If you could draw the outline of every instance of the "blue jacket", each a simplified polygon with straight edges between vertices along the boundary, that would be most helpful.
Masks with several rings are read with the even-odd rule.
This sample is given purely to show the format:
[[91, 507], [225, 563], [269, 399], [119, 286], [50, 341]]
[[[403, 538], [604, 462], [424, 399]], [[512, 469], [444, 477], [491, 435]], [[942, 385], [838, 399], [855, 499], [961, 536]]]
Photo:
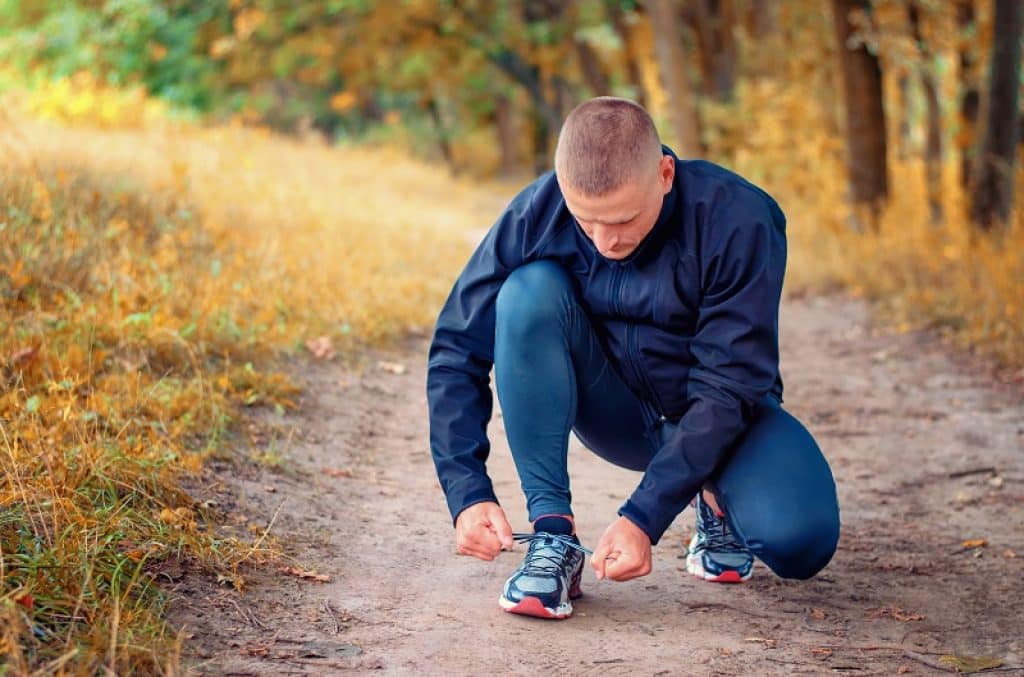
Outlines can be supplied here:
[[472, 503], [497, 500], [484, 466], [490, 449], [485, 430], [493, 409], [488, 377], [493, 363], [496, 296], [503, 281], [515, 267], [542, 258], [556, 261], [572, 274], [586, 309], [610, 359], [631, 390], [679, 428], [652, 459], [640, 483], [618, 512], [642, 528], [655, 543], [690, 501], [749, 422], [755, 407], [769, 391], [781, 399], [782, 383], [778, 368], [778, 313], [786, 260], [785, 216], [775, 201], [765, 192], [729, 170], [702, 160], [680, 160], [669, 147], [662, 148], [676, 160], [675, 178], [653, 229], [628, 258], [616, 261], [602, 257], [568, 211], [552, 170], [542, 175], [515, 196], [472, 255], [439, 314], [429, 353], [427, 384], [432, 457], [453, 519]]

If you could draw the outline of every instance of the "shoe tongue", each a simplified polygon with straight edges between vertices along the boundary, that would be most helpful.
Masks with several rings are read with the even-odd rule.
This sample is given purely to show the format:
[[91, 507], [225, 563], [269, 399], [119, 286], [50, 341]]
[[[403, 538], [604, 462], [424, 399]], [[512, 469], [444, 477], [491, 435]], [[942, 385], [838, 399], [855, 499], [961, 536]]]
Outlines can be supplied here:
[[553, 515], [541, 517], [534, 522], [534, 532], [545, 532], [555, 534], [572, 535], [573, 531], [571, 522], [564, 517]]

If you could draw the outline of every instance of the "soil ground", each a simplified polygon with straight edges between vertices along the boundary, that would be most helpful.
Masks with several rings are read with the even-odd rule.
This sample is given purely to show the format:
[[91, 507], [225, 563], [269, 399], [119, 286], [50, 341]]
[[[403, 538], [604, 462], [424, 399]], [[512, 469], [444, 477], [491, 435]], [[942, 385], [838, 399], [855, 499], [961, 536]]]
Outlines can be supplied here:
[[[865, 304], [839, 296], [785, 300], [782, 313], [782, 363], [786, 407], [811, 429], [833, 467], [840, 497], [843, 535], [831, 565], [810, 582], [780, 580], [759, 563], [752, 581], [735, 587], [701, 582], [683, 572], [684, 547], [693, 528], [692, 509], [683, 512], [655, 550], [654, 572], [628, 584], [595, 580], [588, 566], [572, 619], [548, 621], [504, 614], [496, 603], [503, 581], [521, 560], [524, 545], [490, 563], [455, 555], [453, 531], [429, 454], [424, 381], [426, 339], [415, 339], [399, 353], [366, 356], [362, 369], [327, 361], [295, 362], [295, 378], [306, 385], [299, 412], [282, 417], [260, 413], [253, 430], [272, 425], [288, 434], [276, 443], [277, 467], [245, 461], [212, 463], [193, 488], [197, 500], [215, 499], [233, 524], [267, 526], [301, 568], [331, 577], [321, 583], [269, 570], [252, 576], [242, 594], [187, 569], [170, 573], [171, 621], [188, 634], [183, 663], [191, 674], [344, 674], [369, 671], [391, 674], [631, 674], [646, 675], [935, 674], [944, 654], [1001, 658], [1005, 675], [1024, 662], [1024, 395], [1019, 376], [1002, 380], [983, 364], [946, 346], [931, 333], [898, 333], [871, 327]], [[572, 440], [570, 467], [580, 537], [591, 548], [641, 475], [611, 467]], [[493, 449], [488, 468], [515, 530], [527, 530], [523, 501], [497, 412], [490, 428]], [[404, 366], [398, 371], [378, 359]]]

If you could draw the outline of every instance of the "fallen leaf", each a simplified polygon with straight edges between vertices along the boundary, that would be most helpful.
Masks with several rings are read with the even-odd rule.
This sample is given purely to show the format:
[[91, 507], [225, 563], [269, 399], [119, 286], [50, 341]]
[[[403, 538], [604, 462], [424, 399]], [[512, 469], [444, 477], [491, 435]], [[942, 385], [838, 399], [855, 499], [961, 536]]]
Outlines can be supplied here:
[[269, 647], [260, 645], [247, 645], [240, 648], [240, 653], [244, 655], [257, 656], [265, 656], [269, 654]]
[[383, 371], [397, 375], [403, 375], [408, 369], [402, 364], [394, 362], [383, 361], [379, 361], [377, 367]]
[[809, 614], [810, 618], [817, 620], [822, 620], [826, 618], [826, 614], [822, 609], [818, 608], [812, 608]]
[[746, 642], [753, 642], [762, 643], [765, 648], [772, 648], [776, 645], [776, 640], [762, 637], [748, 637], [743, 639]]
[[355, 476], [353, 471], [350, 469], [338, 469], [324, 468], [323, 473], [329, 476], [334, 477], [352, 478]]
[[899, 607], [893, 606], [885, 606], [872, 610], [868, 617], [875, 619], [889, 617], [902, 622], [908, 622], [924, 620], [924, 616], [918, 613], [908, 612]]
[[1010, 549], [1005, 549], [1002, 554], [1003, 557], [1008, 559], [1017, 558], [1017, 553]]
[[168, 524], [181, 527], [187, 529], [193, 529], [197, 526], [193, 518], [193, 511], [186, 507], [180, 507], [175, 509], [163, 508], [159, 514], [159, 519]]
[[980, 548], [988, 545], [987, 539], [969, 539], [961, 542], [961, 546], [966, 549]]
[[910, 667], [906, 665], [901, 665], [897, 670], [897, 674], [905, 674], [909, 672], [910, 671]]
[[34, 598], [30, 593], [26, 593], [16, 598], [15, 597], [15, 602], [29, 610], [34, 610]]
[[336, 354], [331, 341], [329, 337], [325, 335], [311, 340], [307, 340], [305, 345], [316, 358], [323, 359], [332, 359]]
[[958, 672], [966, 673], [977, 672], [1001, 667], [1004, 662], [1002, 659], [982, 656], [975, 656], [943, 655], [938, 660], [942, 663], [951, 666]]
[[319, 582], [329, 582], [330, 578], [329, 575], [323, 574], [319, 574], [314, 571], [307, 571], [294, 567], [281, 567], [280, 572], [304, 579]]

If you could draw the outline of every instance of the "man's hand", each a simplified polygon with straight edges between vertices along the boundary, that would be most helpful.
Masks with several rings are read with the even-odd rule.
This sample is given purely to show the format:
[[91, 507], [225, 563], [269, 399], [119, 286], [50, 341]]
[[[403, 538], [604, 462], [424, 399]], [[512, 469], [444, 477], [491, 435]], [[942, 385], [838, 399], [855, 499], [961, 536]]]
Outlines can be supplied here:
[[491, 561], [504, 549], [511, 550], [514, 544], [511, 527], [502, 508], [495, 502], [480, 502], [472, 505], [460, 512], [456, 520], [456, 530], [457, 550], [460, 554], [473, 556], [486, 561]]
[[624, 581], [647, 575], [652, 571], [651, 541], [645, 532], [625, 517], [620, 517], [607, 528], [594, 551], [591, 562], [598, 579], [607, 578], [617, 581]]

